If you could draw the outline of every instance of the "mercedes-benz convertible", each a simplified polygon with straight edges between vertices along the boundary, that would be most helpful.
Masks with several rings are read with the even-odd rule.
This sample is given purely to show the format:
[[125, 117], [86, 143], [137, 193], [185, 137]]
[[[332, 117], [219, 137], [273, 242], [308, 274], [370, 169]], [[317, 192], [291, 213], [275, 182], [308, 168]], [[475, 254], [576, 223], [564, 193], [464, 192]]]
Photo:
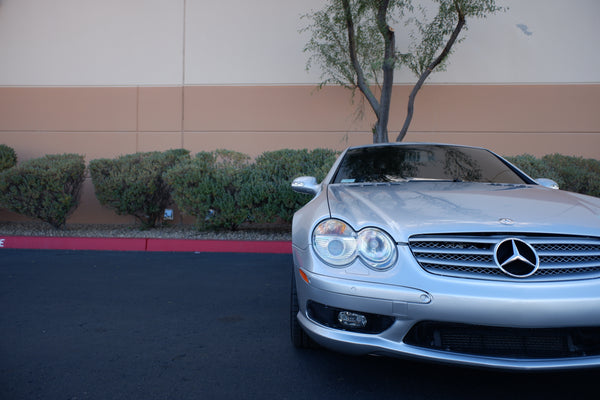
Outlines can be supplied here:
[[560, 190], [552, 180], [534, 180], [509, 162], [486, 149], [446, 144], [395, 143], [352, 147], [341, 154], [322, 183], [311, 177], [295, 178], [291, 188], [314, 197], [295, 214], [292, 227], [293, 269], [291, 300], [291, 337], [297, 347], [321, 346], [351, 354], [387, 355], [470, 366], [528, 370], [600, 367], [600, 199]]

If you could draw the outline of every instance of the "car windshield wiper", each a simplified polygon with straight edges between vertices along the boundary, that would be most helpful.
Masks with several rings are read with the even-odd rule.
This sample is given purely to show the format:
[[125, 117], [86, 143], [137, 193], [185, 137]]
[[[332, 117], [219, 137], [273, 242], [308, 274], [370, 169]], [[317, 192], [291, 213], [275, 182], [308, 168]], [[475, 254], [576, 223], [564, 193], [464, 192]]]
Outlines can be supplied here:
[[526, 188], [528, 184], [522, 183], [511, 183], [491, 182], [486, 183], [491, 186], [495, 186], [504, 189], [511, 189]]
[[371, 176], [366, 178], [360, 179], [348, 178], [340, 180], [340, 183], [347, 184], [355, 184], [359, 183], [363, 184], [368, 183], [391, 183], [422, 182], [465, 182], [458, 178], [453, 179], [441, 178], [432, 178], [410, 177], [406, 177], [390, 175], [379, 175], [377, 176]]
[[347, 178], [341, 179], [339, 183], [348, 184], [354, 184], [385, 183], [392, 183], [407, 182], [408, 180], [402, 177], [395, 176], [391, 175], [372, 175], [356, 178]]
[[415, 181], [424, 182], [464, 182], [464, 181], [458, 178], [451, 179], [445, 178], [431, 178], [411, 177], [407, 177], [403, 179], [408, 182], [417, 182]]

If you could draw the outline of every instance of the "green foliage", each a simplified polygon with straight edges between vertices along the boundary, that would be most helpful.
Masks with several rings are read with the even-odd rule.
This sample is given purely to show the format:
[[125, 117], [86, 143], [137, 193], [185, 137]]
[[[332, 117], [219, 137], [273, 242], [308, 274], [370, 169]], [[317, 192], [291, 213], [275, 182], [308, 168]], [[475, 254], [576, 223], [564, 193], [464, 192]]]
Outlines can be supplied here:
[[544, 161], [532, 155], [528, 154], [523, 154], [523, 155], [504, 157], [507, 160], [516, 166], [528, 175], [534, 179], [539, 178], [546, 178], [550, 179], [555, 180], [556, 175]]
[[264, 153], [252, 164], [248, 155], [224, 150], [198, 153], [195, 158], [180, 164], [167, 172], [165, 178], [173, 188], [173, 198], [180, 210], [189, 215], [194, 216], [200, 229], [237, 229], [242, 224], [247, 222], [252, 223], [289, 222], [296, 210], [310, 200], [308, 196], [295, 193], [291, 190], [291, 181], [297, 176], [310, 175], [322, 180], [335, 160], [337, 153], [331, 150], [318, 149], [313, 151], [303, 150], [282, 150]]
[[540, 159], [530, 155], [526, 154], [512, 157], [506, 157], [507, 159], [533, 178], [548, 178], [556, 181], [561, 189], [593, 196], [600, 197], [600, 161], [593, 159], [585, 159], [580, 157], [568, 156], [557, 154], [553, 154], [544, 156]]
[[[404, 34], [411, 39], [406, 48], [396, 52], [396, 70], [406, 64], [417, 77], [421, 75], [441, 51], [458, 21], [457, 3], [466, 19], [482, 18], [507, 9], [496, 5], [495, 0], [432, 0], [427, 8], [421, 3], [414, 7], [412, 0], [390, 0], [387, 13], [390, 24], [399, 28], [404, 26]], [[311, 35], [303, 50], [310, 54], [307, 64], [307, 70], [317, 64], [322, 72], [322, 86], [326, 84], [334, 84], [356, 89], [356, 72], [350, 58], [347, 26], [343, 8], [340, 0], [329, 0], [323, 9], [301, 16], [309, 23], [299, 32]], [[355, 31], [355, 44], [358, 61], [364, 72], [369, 84], [378, 84], [382, 78], [381, 68], [385, 57], [384, 40], [377, 22], [377, 16], [380, 0], [350, 0], [350, 5]]]
[[182, 149], [176, 149], [163, 152], [152, 152], [131, 154], [122, 156], [116, 159], [97, 159], [90, 162], [89, 168], [97, 197], [101, 204], [113, 209], [118, 215], [132, 215], [141, 223], [143, 228], [153, 228], [162, 222], [164, 211], [171, 203], [171, 188], [162, 177], [165, 172], [189, 156], [189, 151]]
[[553, 170], [557, 173], [558, 177], [557, 183], [567, 190], [590, 195], [600, 197], [600, 161], [593, 159], [584, 159], [580, 157], [575, 157], [555, 154], [543, 156], [543, 160], [550, 165]]
[[[323, 9], [301, 16], [309, 22], [300, 32], [310, 32], [311, 36], [304, 49], [310, 56], [307, 63], [307, 70], [318, 64], [321, 71], [321, 86], [328, 84], [334, 84], [355, 90], [358, 84], [356, 71], [351, 61], [348, 49], [349, 48], [348, 35], [344, 10], [339, 0], [329, 0]], [[376, 21], [377, 4], [373, 1], [350, 1], [355, 31], [355, 46], [357, 58], [364, 72], [366, 80], [371, 84], [375, 84], [381, 80], [382, 76], [381, 68], [384, 58], [384, 41]], [[390, 10], [402, 13], [404, 7], [409, 5], [409, 1], [390, 1]]]
[[15, 150], [10, 147], [4, 144], [0, 144], [0, 172], [10, 168], [16, 165], [17, 161], [17, 156]]
[[5, 170], [0, 173], [0, 202], [11, 211], [46, 222], [56, 228], [61, 228], [65, 223], [67, 218], [76, 208], [78, 204], [85, 170], [84, 156], [73, 154], [64, 154], [62, 155], [48, 155], [42, 158], [34, 159], [22, 163], [16, 167]]
[[[388, 122], [394, 70], [407, 65], [419, 78], [409, 99], [407, 117], [397, 140], [403, 139], [412, 120], [415, 95], [433, 70], [443, 69], [455, 43], [461, 41], [460, 34], [467, 19], [482, 18], [505, 9], [496, 5], [494, 0], [432, 0], [426, 3], [418, 2], [418, 7], [413, 6], [412, 0], [328, 0], [322, 9], [302, 16], [309, 23], [299, 32], [311, 34], [304, 51], [310, 54], [306, 66], [308, 70], [317, 65], [321, 72], [320, 88], [328, 84], [335, 84], [352, 90], [353, 95], [359, 89], [377, 117], [373, 138], [374, 142], [388, 141]], [[404, 49], [396, 50], [396, 33], [402, 30], [402, 36], [411, 39]], [[378, 100], [370, 87], [379, 86], [380, 97]], [[362, 116], [364, 102], [360, 102], [357, 115]]]
[[192, 159], [180, 164], [168, 171], [165, 175], [165, 179], [173, 187], [173, 200], [184, 213], [195, 217], [198, 229], [214, 228], [235, 230], [248, 218], [250, 211], [240, 200], [244, 191], [244, 186], [248, 184], [250, 173], [250, 159], [246, 154], [225, 150], [217, 150], [213, 152], [200, 152]]
[[339, 153], [332, 150], [318, 149], [311, 151], [305, 150], [292, 150], [288, 149], [263, 153], [256, 160], [244, 189], [242, 201], [246, 208], [253, 210], [252, 214], [254, 222], [272, 222], [279, 219], [289, 223], [292, 219], [294, 212], [309, 201], [311, 197], [301, 194], [291, 191], [291, 183], [294, 178], [301, 176], [314, 176], [320, 181], [324, 178]]

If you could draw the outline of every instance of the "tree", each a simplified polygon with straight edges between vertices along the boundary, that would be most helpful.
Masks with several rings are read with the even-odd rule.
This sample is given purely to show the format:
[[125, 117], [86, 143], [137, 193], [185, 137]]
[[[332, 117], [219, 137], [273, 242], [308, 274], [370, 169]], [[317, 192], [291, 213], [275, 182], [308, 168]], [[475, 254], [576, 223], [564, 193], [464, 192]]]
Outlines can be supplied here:
[[[425, 81], [436, 67], [443, 70], [455, 43], [464, 39], [457, 39], [464, 27], [466, 31], [466, 17], [483, 18], [490, 14], [504, 10], [504, 8], [496, 6], [495, 0], [436, 0], [438, 7], [437, 15], [428, 24], [413, 17], [412, 22], [415, 26], [420, 38], [408, 53], [398, 55], [403, 61], [419, 78], [409, 96], [407, 114], [402, 128], [395, 141], [402, 141], [407, 132], [413, 117], [415, 97]], [[438, 54], [439, 49], [443, 49]]]
[[[405, 65], [419, 77], [409, 97], [407, 116], [403, 127], [396, 140], [402, 141], [412, 120], [416, 95], [435, 68], [443, 69], [455, 43], [461, 40], [459, 36], [466, 24], [466, 19], [473, 17], [481, 18], [501, 10], [493, 0], [429, 0], [430, 7], [425, 7], [422, 0], [415, 9], [411, 0], [330, 0], [322, 10], [303, 15], [312, 22], [302, 31], [309, 31], [312, 35], [304, 49], [311, 54], [307, 64], [307, 69], [317, 64], [321, 67], [323, 80], [318, 87], [330, 84], [337, 84], [352, 90], [353, 94], [359, 90], [373, 111], [377, 119], [373, 129], [373, 143], [389, 142], [388, 125], [395, 69]], [[391, 25], [397, 26], [402, 20], [409, 31], [411, 42], [406, 53], [397, 52], [395, 32]], [[427, 13], [437, 3], [437, 15], [428, 22]], [[377, 88], [378, 99], [373, 88]]]
[[[307, 65], [308, 69], [315, 63], [320, 65], [323, 72], [320, 87], [332, 83], [351, 89], [354, 93], [358, 88], [371, 107], [377, 119], [373, 129], [373, 142], [388, 142], [387, 126], [389, 118], [394, 71], [398, 59], [395, 47], [395, 33], [389, 22], [389, 13], [400, 12], [410, 4], [402, 0], [330, 0], [324, 9], [303, 16], [313, 22], [303, 30], [312, 32], [311, 38], [305, 47], [305, 51], [312, 53]], [[379, 100], [371, 88], [373, 84], [378, 86], [380, 94]]]

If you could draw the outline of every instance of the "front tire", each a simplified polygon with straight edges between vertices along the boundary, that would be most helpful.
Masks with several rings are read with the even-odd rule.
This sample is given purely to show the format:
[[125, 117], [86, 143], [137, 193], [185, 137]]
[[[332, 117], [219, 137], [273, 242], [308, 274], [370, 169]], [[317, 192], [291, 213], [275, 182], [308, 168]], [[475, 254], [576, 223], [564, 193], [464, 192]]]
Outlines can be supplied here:
[[299, 311], [299, 307], [295, 277], [295, 272], [292, 267], [291, 291], [290, 308], [290, 325], [291, 341], [296, 348], [315, 348], [316, 344], [303, 329], [299, 322], [298, 323], [297, 315]]

